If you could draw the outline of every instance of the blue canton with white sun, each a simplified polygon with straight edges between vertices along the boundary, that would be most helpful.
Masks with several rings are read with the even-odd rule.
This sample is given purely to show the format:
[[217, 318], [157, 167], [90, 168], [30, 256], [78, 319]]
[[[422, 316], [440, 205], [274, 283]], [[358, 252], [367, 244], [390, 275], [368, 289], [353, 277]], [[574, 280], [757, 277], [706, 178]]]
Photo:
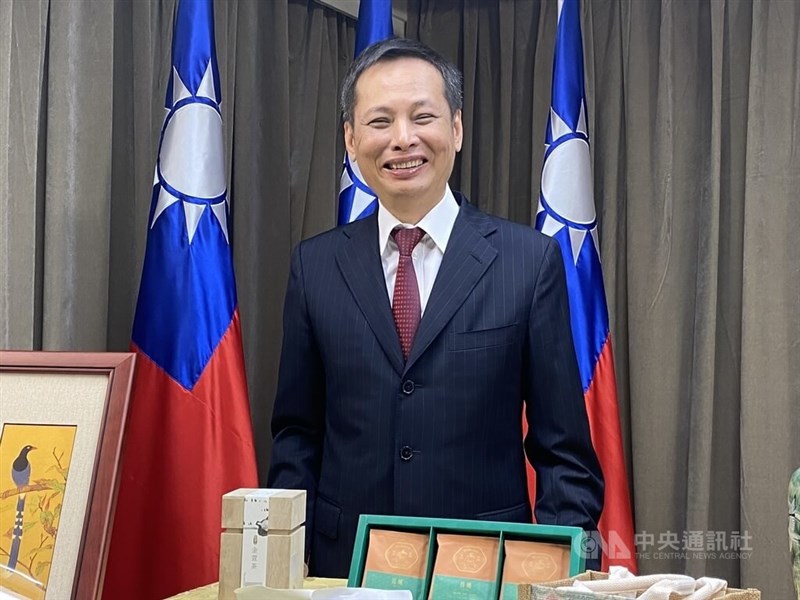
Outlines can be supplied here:
[[229, 210], [224, 162], [224, 143], [219, 75], [214, 47], [213, 15], [204, 14], [211, 11], [211, 3], [183, 0], [179, 5], [173, 36], [172, 71], [166, 95], [166, 117], [162, 128], [153, 186], [147, 246], [132, 338], [135, 345], [189, 391], [193, 388], [233, 317], [236, 301], [228, 222]]
[[574, 340], [584, 392], [591, 382], [596, 362], [608, 336], [609, 324], [600, 257], [593, 193], [593, 183], [585, 98], [579, 2], [560, 2], [554, 65], [552, 98], [545, 143], [546, 148], [541, 181], [541, 190], [535, 227], [558, 241], [564, 261], [570, 302], [570, 313]]

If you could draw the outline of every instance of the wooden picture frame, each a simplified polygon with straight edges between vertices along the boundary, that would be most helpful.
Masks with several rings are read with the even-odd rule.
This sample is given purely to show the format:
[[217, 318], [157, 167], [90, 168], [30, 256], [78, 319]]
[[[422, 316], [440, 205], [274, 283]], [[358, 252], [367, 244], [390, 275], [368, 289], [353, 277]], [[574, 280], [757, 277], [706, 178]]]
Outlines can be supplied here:
[[[41, 468], [37, 479], [28, 467], [24, 482], [18, 468], [10, 488], [0, 497], [16, 496], [16, 508], [7, 506], [0, 518], [8, 519], [7, 513], [33, 521], [37, 515], [42, 523], [28, 522], [24, 528], [45, 527], [37, 536], [44, 539], [49, 531], [53, 541], [40, 542], [41, 552], [29, 551], [30, 563], [16, 562], [21, 543], [3, 550], [0, 562], [7, 580], [23, 573], [23, 565], [33, 581], [36, 571], [47, 571], [48, 584], [38, 594], [24, 597], [91, 599], [100, 598], [115, 505], [124, 430], [134, 370], [135, 353], [96, 353], [0, 351], [0, 434], [11, 440], [13, 435], [31, 435], [40, 440], [41, 449], [31, 448], [33, 455], [59, 464]], [[67, 454], [67, 465], [64, 469], [55, 445], [47, 444], [49, 431], [74, 430]], [[3, 449], [3, 440], [0, 436], [0, 469], [17, 468], [23, 452], [16, 454], [21, 442]], [[9, 590], [0, 577], [0, 597], [16, 597]], [[21, 511], [19, 498], [25, 503], [38, 502], [38, 506]], [[6, 563], [12, 563], [12, 553], [19, 570], [8, 569]], [[23, 524], [14, 521], [22, 539]], [[43, 554], [51, 559], [46, 564], [38, 557]], [[39, 477], [63, 477], [63, 481]], [[36, 466], [33, 459], [26, 466]], [[30, 511], [39, 509], [31, 518]], [[47, 481], [56, 481], [47, 488]]]

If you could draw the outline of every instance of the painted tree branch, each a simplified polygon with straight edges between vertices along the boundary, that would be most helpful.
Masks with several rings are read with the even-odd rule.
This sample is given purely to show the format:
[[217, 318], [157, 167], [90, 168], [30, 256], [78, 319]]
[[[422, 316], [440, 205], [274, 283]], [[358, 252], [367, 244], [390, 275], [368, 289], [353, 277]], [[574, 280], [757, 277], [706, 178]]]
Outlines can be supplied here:
[[56, 456], [56, 449], [54, 446], [53, 450], [52, 455], [56, 461], [59, 468], [59, 469], [63, 470], [63, 467], [60, 460], [64, 455], [64, 454], [63, 450], [60, 456]]
[[38, 482], [15, 488], [8, 489], [0, 494], [0, 500], [15, 496], [32, 492], [55, 489], [51, 485], [47, 483]]

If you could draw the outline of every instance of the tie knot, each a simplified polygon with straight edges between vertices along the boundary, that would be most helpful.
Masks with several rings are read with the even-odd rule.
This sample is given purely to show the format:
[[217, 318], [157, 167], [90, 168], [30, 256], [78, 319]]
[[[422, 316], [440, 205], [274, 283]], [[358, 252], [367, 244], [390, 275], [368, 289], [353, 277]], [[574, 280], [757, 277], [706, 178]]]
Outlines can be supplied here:
[[394, 230], [392, 234], [398, 246], [401, 256], [410, 256], [413, 250], [425, 234], [423, 230], [417, 227], [413, 228], [399, 228]]

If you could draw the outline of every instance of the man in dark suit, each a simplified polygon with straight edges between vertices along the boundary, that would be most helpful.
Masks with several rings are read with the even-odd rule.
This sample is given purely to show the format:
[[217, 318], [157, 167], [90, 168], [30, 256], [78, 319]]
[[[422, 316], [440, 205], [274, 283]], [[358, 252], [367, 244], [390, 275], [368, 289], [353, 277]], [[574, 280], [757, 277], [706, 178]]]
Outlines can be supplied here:
[[[595, 531], [602, 510], [603, 480], [592, 445], [571, 335], [565, 278], [558, 243], [532, 229], [484, 214], [459, 194], [452, 193], [447, 182], [462, 142], [461, 77], [457, 69], [429, 48], [411, 40], [391, 39], [366, 48], [353, 63], [343, 84], [342, 99], [346, 150], [380, 201], [376, 214], [302, 242], [294, 251], [285, 305], [283, 349], [272, 426], [274, 439], [268, 486], [308, 490], [307, 525], [312, 575], [346, 577], [360, 513], [531, 522], [526, 482], [525, 453], [537, 472], [536, 518], [541, 523], [578, 526]], [[529, 432], [523, 443], [521, 427], [524, 400]]]

